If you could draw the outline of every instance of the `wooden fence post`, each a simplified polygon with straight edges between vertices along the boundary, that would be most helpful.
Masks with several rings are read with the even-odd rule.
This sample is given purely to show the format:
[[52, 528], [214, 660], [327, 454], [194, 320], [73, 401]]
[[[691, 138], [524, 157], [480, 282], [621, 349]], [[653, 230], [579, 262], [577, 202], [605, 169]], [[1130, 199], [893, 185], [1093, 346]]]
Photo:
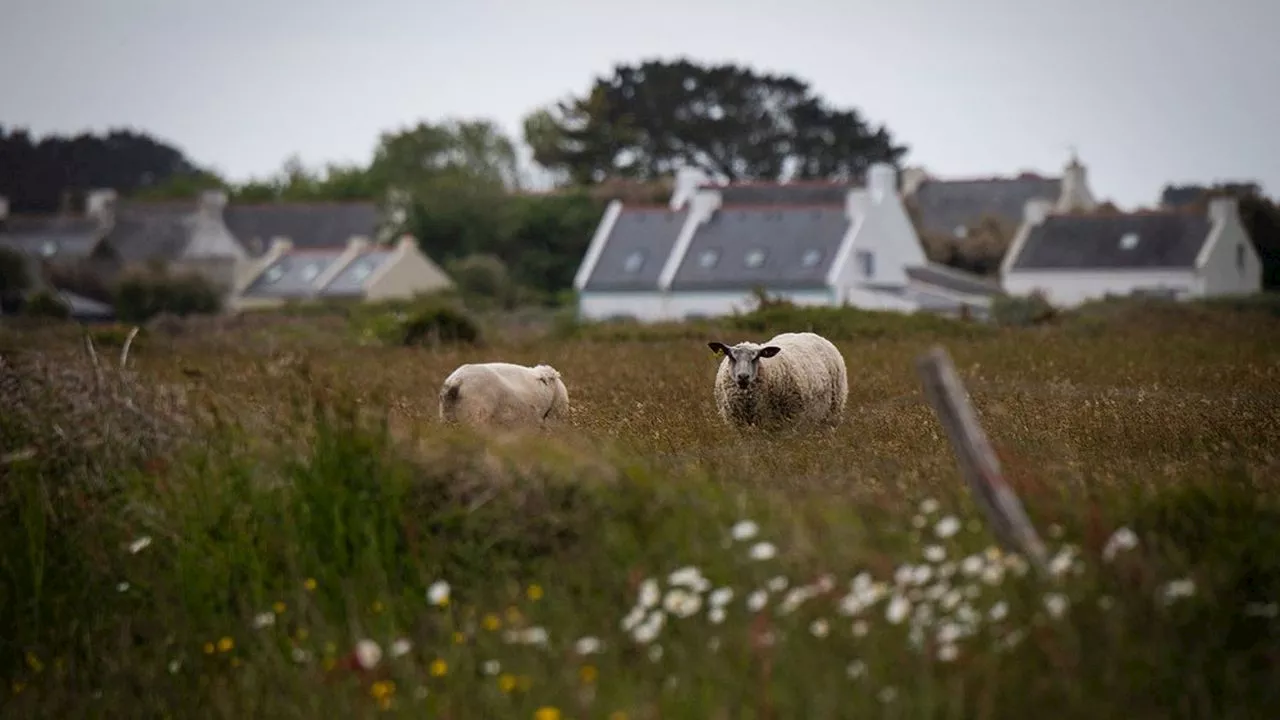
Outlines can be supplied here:
[[1041, 574], [1047, 571], [1047, 551], [1017, 496], [1004, 480], [997, 458], [968, 400], [967, 393], [946, 350], [936, 345], [916, 361], [917, 371], [921, 378], [926, 399], [935, 411], [950, 441], [961, 472], [997, 541], [1007, 549], [1021, 553]]

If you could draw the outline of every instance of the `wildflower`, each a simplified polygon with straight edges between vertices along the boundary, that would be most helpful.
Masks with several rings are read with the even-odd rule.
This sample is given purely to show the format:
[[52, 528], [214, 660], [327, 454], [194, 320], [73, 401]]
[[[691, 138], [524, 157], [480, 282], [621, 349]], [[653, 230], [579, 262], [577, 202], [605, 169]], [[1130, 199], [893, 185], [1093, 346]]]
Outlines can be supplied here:
[[389, 649], [391, 657], [400, 657], [410, 652], [412, 645], [410, 641], [406, 638], [399, 638], [392, 642]]
[[272, 609], [277, 615], [282, 614], [286, 611], [287, 607], [285, 603], [281, 601], [277, 601], [273, 604]]
[[754, 545], [750, 550], [749, 555], [752, 559], [762, 561], [768, 560], [774, 558], [777, 553], [776, 547], [772, 544], [767, 542], [761, 542]]
[[912, 565], [900, 565], [895, 571], [894, 578], [896, 584], [900, 585], [904, 585], [909, 583], [913, 575], [914, 569]]
[[560, 720], [561, 714], [557, 708], [549, 706], [544, 706], [537, 709], [534, 714], [534, 720]]
[[182, 663], [180, 659], [173, 659], [168, 665], [168, 671], [172, 674], [176, 674], [180, 671]]
[[303, 664], [307, 662], [311, 659], [311, 653], [303, 648], [295, 647], [291, 649], [291, 656], [294, 662], [299, 664]]
[[999, 621], [1008, 615], [1008, 605], [1004, 600], [999, 601], [991, 607], [988, 613], [989, 618], [994, 621]]
[[952, 644], [945, 644], [940, 646], [937, 652], [938, 659], [943, 662], [950, 662], [954, 660], [958, 657], [958, 649], [956, 645]]
[[869, 624], [864, 620], [858, 620], [853, 623], [851, 630], [852, 634], [856, 637], [864, 637], [869, 631]]
[[784, 576], [779, 575], [772, 578], [766, 583], [766, 588], [771, 592], [777, 593], [783, 591], [788, 587], [789, 583], [788, 579]]
[[1256, 617], [1273, 618], [1280, 615], [1280, 605], [1274, 602], [1270, 603], [1262, 603], [1252, 602], [1245, 605], [1245, 615], [1249, 617]]
[[381, 699], [389, 696], [394, 693], [394, 682], [387, 680], [381, 680], [373, 683], [370, 687], [370, 695], [376, 699]]
[[708, 604], [714, 607], [722, 607], [728, 604], [732, 599], [734, 595], [734, 591], [729, 587], [722, 587], [712, 592], [708, 597]]
[[127, 581], [123, 581], [118, 583], [116, 587], [117, 591], [123, 593], [129, 591], [130, 585]]
[[488, 613], [483, 616], [481, 622], [481, 626], [486, 630], [491, 631], [495, 631], [501, 627], [501, 619], [496, 614]]
[[917, 529], [923, 529], [927, 524], [927, 519], [922, 515], [914, 515], [911, 521], [912, 526]]
[[1019, 576], [1025, 575], [1029, 568], [1028, 562], [1017, 554], [1009, 554], [1004, 556], [1004, 565], [1009, 569]]
[[911, 609], [910, 602], [900, 594], [895, 593], [888, 606], [886, 612], [886, 619], [893, 624], [898, 624], [906, 618]]
[[948, 538], [956, 534], [960, 528], [960, 522], [956, 517], [948, 515], [940, 519], [935, 526], [934, 532], [937, 537], [944, 539]]
[[937, 572], [938, 576], [943, 579], [947, 579], [955, 575], [957, 568], [956, 564], [953, 562], [946, 562], [939, 565]]
[[202, 648], [205, 654], [213, 654], [215, 650], [214, 643], [210, 642], [205, 642]]
[[726, 619], [726, 611], [721, 607], [712, 607], [708, 613], [708, 619], [713, 624], [720, 624]]
[[668, 577], [668, 584], [675, 586], [683, 586], [695, 589], [703, 578], [698, 568], [691, 566], [686, 566], [670, 573]]
[[1110, 609], [1114, 603], [1113, 599], [1109, 596], [1103, 596], [1098, 599], [1098, 605], [1101, 609], [1106, 610]]
[[522, 615], [517, 607], [513, 606], [509, 606], [505, 612], [505, 616], [508, 623], [513, 624], [518, 623], [522, 620]]
[[575, 643], [575, 650], [578, 655], [583, 656], [597, 653], [601, 650], [602, 644], [598, 638], [591, 636], [584, 636]]
[[500, 691], [504, 693], [504, 694], [512, 692], [517, 686], [517, 681], [515, 677], [509, 674], [503, 674], [498, 677], [497, 683]]
[[941, 545], [929, 545], [924, 548], [923, 555], [927, 561], [937, 564], [944, 561], [946, 557], [946, 551]]
[[652, 579], [646, 579], [641, 583], [638, 600], [638, 606], [645, 608], [650, 608], [656, 606], [662, 597], [657, 582]]
[[677, 617], [684, 618], [691, 616], [701, 608], [701, 599], [699, 595], [680, 589], [674, 589], [668, 593], [664, 601], [663, 605], [666, 610]]
[[453, 643], [459, 645], [464, 644], [466, 640], [466, 634], [460, 631], [456, 631], [452, 633], [452, 639]]
[[313, 578], [308, 577], [304, 582], [304, 587], [309, 593], [315, 590], [317, 586], [317, 581]]
[[1113, 533], [1105, 544], [1102, 553], [1103, 559], [1108, 562], [1114, 559], [1117, 554], [1122, 551], [1126, 551], [1136, 547], [1138, 543], [1137, 534], [1127, 527], [1123, 527], [1118, 529]]
[[928, 498], [920, 503], [920, 512], [926, 515], [930, 515], [936, 512], [940, 509], [940, 504], [936, 499]]
[[958, 606], [961, 601], [963, 596], [961, 591], [953, 589], [947, 592], [942, 598], [940, 603], [944, 610], [948, 610], [949, 611]]
[[526, 593], [529, 599], [536, 602], [543, 597], [544, 592], [542, 587], [535, 583], [528, 586]]
[[984, 566], [983, 558], [977, 555], [971, 555], [966, 557], [961, 561], [960, 568], [961, 572], [966, 576], [971, 577], [978, 575], [982, 570]]
[[367, 670], [376, 666], [380, 661], [382, 657], [382, 649], [375, 641], [368, 639], [361, 639], [356, 643], [355, 652], [357, 661], [360, 667]]
[[1002, 582], [1004, 573], [1004, 566], [997, 564], [992, 564], [984, 567], [981, 573], [981, 580], [988, 585], [993, 586], [1000, 584]]
[[662, 646], [654, 644], [649, 650], [648, 657], [653, 662], [658, 662], [661, 658], [664, 652]]
[[712, 652], [716, 652], [720, 647], [720, 637], [713, 637], [708, 641], [707, 646], [708, 650]]
[[129, 543], [128, 549], [131, 554], [137, 554], [150, 545], [152, 541], [149, 536], [142, 536]]
[[816, 637], [821, 638], [827, 636], [829, 632], [829, 622], [820, 618], [813, 621], [810, 625], [810, 633]]
[[887, 686], [879, 691], [877, 698], [883, 703], [890, 703], [896, 700], [898, 695], [898, 692], [896, 688], [892, 686]]
[[933, 575], [933, 570], [931, 566], [922, 564], [914, 568], [911, 577], [911, 583], [917, 586], [921, 586], [929, 582]]
[[815, 591], [806, 587], [797, 587], [788, 592], [780, 604], [779, 609], [779, 614], [789, 614], [799, 607], [802, 603], [809, 599], [813, 596]]
[[1052, 617], [1057, 618], [1061, 616], [1067, 609], [1069, 603], [1067, 597], [1059, 593], [1049, 593], [1044, 596], [1043, 601], [1046, 608]]
[[598, 676], [598, 672], [597, 668], [591, 665], [583, 665], [579, 670], [579, 675], [580, 681], [584, 684], [593, 684]]
[[501, 665], [499, 661], [495, 660], [486, 660], [481, 667], [483, 673], [490, 676], [497, 675], [501, 669]]
[[847, 676], [851, 679], [857, 679], [865, 675], [866, 667], [862, 661], [853, 661], [847, 666], [846, 671]]
[[1193, 596], [1195, 592], [1195, 583], [1191, 578], [1170, 581], [1162, 588], [1162, 594], [1165, 604], [1169, 604], [1180, 598]]
[[544, 627], [537, 626], [527, 628], [518, 630], [509, 630], [504, 635], [504, 640], [509, 643], [519, 644], [540, 645], [545, 644], [548, 639], [548, 634]]
[[639, 606], [631, 610], [623, 619], [621, 623], [621, 627], [624, 632], [630, 632], [638, 626], [644, 619], [646, 615], [645, 610]]
[[253, 621], [253, 625], [255, 629], [262, 629], [274, 625], [276, 618], [275, 614], [269, 611], [256, 615]]
[[234, 640], [228, 636], [224, 636], [217, 642], [217, 647], [220, 652], [228, 652], [234, 648]]
[[437, 658], [429, 665], [429, 673], [434, 677], [444, 677], [448, 672], [448, 665], [445, 660]]
[[958, 623], [950, 622], [944, 622], [939, 625], [935, 638], [941, 643], [946, 644], [953, 643], [964, 635], [964, 631]]
[[380, 600], [376, 600], [372, 603], [371, 608], [372, 612], [376, 614], [380, 614], [385, 609], [383, 604]]
[[768, 598], [767, 592], [763, 590], [756, 590], [747, 597], [747, 606], [750, 611], [757, 612], [763, 608], [767, 602]]
[[440, 607], [444, 607], [448, 605], [450, 598], [451, 587], [446, 581], [440, 580], [435, 582], [428, 588], [426, 597], [429, 603]]
[[743, 541], [748, 540], [756, 536], [759, 530], [759, 526], [754, 522], [749, 520], [739, 522], [732, 526], [731, 531], [731, 537], [736, 541]]
[[424, 700], [429, 696], [429, 690], [425, 687], [420, 686], [414, 689], [414, 698], [419, 701]]
[[1064, 546], [1050, 561], [1048, 569], [1051, 575], [1056, 576], [1064, 575], [1071, 568], [1074, 552], [1074, 548], [1070, 546]]
[[654, 640], [657, 636], [665, 622], [665, 616], [660, 610], [651, 614], [647, 620], [636, 628], [632, 634], [637, 643], [646, 644]]

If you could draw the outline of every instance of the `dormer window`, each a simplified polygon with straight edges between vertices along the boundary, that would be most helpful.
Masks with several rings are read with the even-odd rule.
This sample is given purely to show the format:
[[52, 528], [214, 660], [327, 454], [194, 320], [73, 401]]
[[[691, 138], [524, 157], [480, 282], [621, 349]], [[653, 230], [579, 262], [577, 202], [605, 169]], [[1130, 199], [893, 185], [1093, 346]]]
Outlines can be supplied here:
[[801, 260], [803, 267], [810, 268], [816, 266], [822, 257], [821, 251], [816, 249], [808, 249], [803, 255]]
[[745, 260], [745, 265], [749, 268], [759, 268], [764, 264], [766, 256], [765, 251], [760, 249], [754, 249], [747, 253]]
[[635, 273], [639, 271], [643, 264], [644, 260], [643, 253], [637, 250], [629, 255], [624, 262], [623, 270], [627, 273]]
[[701, 269], [709, 269], [715, 266], [718, 261], [720, 254], [719, 250], [715, 249], [710, 249], [701, 253], [698, 259], [698, 264]]
[[1137, 247], [1139, 241], [1139, 237], [1137, 233], [1125, 233], [1120, 240], [1120, 247], [1124, 250], [1131, 250]]

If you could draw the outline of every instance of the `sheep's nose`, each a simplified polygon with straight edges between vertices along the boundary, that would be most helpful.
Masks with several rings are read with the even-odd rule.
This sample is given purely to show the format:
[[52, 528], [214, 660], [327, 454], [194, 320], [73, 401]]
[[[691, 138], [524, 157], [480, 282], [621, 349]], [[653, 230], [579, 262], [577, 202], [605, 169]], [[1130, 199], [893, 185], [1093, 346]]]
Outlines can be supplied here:
[[749, 382], [749, 376], [745, 374], [738, 374], [736, 378], [737, 382], [740, 387], [746, 387]]

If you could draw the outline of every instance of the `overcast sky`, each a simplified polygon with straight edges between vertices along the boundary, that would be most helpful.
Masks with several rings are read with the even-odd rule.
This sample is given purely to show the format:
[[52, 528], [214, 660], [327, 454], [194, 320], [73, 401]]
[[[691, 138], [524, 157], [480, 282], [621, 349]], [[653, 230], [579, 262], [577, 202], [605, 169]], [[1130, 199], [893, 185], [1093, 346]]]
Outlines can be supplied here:
[[1257, 179], [1271, 195], [1280, 194], [1280, 93], [1274, 92], [1280, 73], [1280, 3], [1263, 0], [1074, 0], [1066, 3], [1017, 0], [751, 0], [611, 2], [600, 0], [456, 0], [2, 0], [0, 30], [0, 123], [44, 134], [131, 125], [180, 146], [192, 159], [238, 180], [273, 172], [294, 152], [307, 163], [368, 160], [380, 131], [447, 116], [492, 118], [518, 137], [521, 117], [538, 106], [582, 90], [615, 63], [682, 55], [701, 61], [731, 61], [799, 76], [835, 105], [853, 105], [911, 148], [907, 160], [944, 177], [1059, 171], [1074, 143], [1097, 194], [1126, 206], [1153, 203], [1165, 182], [1210, 182], [1216, 179]]

